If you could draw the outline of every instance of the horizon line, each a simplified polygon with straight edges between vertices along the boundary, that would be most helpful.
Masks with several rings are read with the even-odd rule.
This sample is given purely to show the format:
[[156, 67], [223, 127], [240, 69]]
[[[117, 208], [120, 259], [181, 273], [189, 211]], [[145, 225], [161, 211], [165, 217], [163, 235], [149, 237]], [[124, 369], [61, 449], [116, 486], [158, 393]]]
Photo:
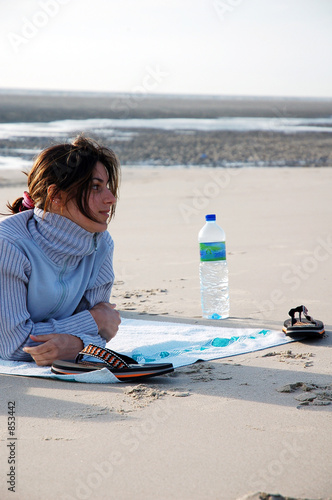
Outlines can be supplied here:
[[237, 99], [242, 100], [251, 99], [274, 100], [282, 99], [291, 100], [332, 100], [332, 96], [306, 96], [284, 95], [233, 94], [201, 94], [195, 93], [191, 94], [177, 93], [143, 93], [120, 91], [83, 90], [46, 89], [10, 87], [0, 87], [0, 94], [5, 95], [32, 95], [37, 96], [43, 94], [47, 94], [57, 96], [83, 95], [89, 97], [124, 97], [143, 96], [146, 98], [165, 98], [210, 99]]

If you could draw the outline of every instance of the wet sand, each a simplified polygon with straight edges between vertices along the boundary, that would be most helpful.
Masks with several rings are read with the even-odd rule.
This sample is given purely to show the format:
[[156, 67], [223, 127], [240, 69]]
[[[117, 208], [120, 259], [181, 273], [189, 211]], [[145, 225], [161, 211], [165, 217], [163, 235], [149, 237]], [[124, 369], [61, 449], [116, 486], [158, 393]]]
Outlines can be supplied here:
[[332, 99], [315, 99], [231, 97], [173, 96], [137, 94], [101, 94], [97, 96], [87, 93], [79, 95], [73, 93], [35, 94], [8, 94], [0, 93], [0, 122], [42, 122], [67, 119], [113, 118], [215, 118], [224, 116], [231, 117], [280, 117], [285, 119], [293, 117], [302, 118], [323, 118], [332, 116]]

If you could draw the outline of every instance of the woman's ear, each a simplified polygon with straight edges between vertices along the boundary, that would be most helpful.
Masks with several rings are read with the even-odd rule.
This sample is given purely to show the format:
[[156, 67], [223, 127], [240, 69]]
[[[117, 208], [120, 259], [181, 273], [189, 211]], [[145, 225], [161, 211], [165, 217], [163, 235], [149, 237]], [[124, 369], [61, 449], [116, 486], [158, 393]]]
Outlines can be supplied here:
[[62, 192], [58, 190], [57, 189], [55, 184], [53, 184], [49, 186], [47, 190], [48, 196], [50, 200], [51, 209], [56, 212], [61, 210], [63, 206], [63, 199], [64, 197]]

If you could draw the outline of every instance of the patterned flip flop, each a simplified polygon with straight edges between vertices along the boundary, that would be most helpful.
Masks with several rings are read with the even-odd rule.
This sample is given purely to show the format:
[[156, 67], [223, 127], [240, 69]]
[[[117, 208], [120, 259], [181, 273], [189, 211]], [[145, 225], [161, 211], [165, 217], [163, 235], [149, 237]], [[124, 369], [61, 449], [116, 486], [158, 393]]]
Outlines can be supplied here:
[[[57, 360], [53, 362], [51, 369], [52, 372], [58, 375], [66, 375], [90, 372], [104, 368], [109, 370], [121, 381], [135, 381], [172, 372], [174, 368], [172, 363], [161, 363], [157, 364], [153, 363], [144, 364], [140, 364], [135, 360], [128, 356], [116, 353], [116, 352], [106, 348], [102, 348], [93, 344], [89, 344], [79, 353], [74, 361]], [[99, 360], [95, 362], [84, 360], [84, 356], [92, 356]]]

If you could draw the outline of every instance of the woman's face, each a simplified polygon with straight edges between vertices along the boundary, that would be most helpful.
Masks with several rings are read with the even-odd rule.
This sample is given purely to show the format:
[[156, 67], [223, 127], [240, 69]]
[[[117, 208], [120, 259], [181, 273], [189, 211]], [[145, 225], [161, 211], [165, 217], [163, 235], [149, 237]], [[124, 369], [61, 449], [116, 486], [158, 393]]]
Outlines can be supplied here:
[[116, 203], [116, 198], [109, 189], [109, 180], [108, 173], [104, 165], [98, 161], [94, 167], [92, 179], [91, 191], [88, 198], [88, 206], [91, 212], [91, 214], [97, 221], [93, 221], [81, 213], [76, 204], [75, 200], [69, 200], [67, 204], [63, 206], [61, 214], [74, 222], [86, 230], [92, 233], [105, 231], [107, 229], [111, 206]]

